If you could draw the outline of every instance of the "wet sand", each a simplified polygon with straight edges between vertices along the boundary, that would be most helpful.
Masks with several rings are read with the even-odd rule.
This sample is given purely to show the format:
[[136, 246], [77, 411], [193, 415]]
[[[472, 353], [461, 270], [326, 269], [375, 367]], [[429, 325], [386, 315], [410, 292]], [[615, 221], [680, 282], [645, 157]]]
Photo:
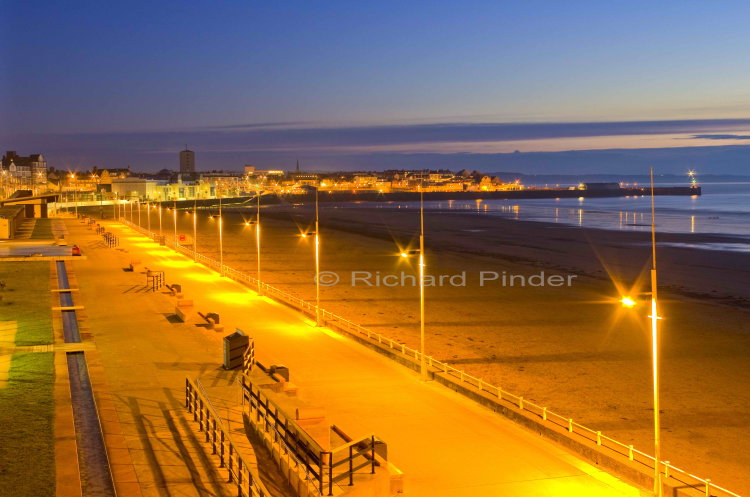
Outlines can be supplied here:
[[[437, 286], [426, 288], [427, 353], [624, 442], [652, 454], [652, 399], [647, 294], [634, 310], [624, 310], [617, 302], [619, 293], [639, 294], [633, 287], [640, 280], [642, 292], [648, 292], [649, 233], [616, 232], [438, 211], [426, 213], [427, 272], [433, 276], [466, 274], [466, 286]], [[739, 493], [750, 493], [750, 291], [750, 257], [742, 254], [667, 247], [659, 249], [660, 299], [663, 304], [662, 381], [663, 458], [677, 466]], [[415, 274], [415, 261], [397, 256], [400, 247], [417, 248], [418, 212], [411, 210], [379, 208], [346, 208], [326, 204], [321, 212], [321, 271], [337, 272], [342, 282], [322, 289], [322, 307], [414, 347], [419, 344], [419, 315], [418, 286], [351, 285], [351, 271], [365, 271], [382, 275]], [[312, 228], [313, 212], [310, 207], [281, 205], [263, 208], [262, 280], [311, 301], [315, 296], [312, 237], [300, 238], [299, 231]], [[224, 262], [254, 275], [256, 266], [254, 228], [243, 226], [241, 214], [226, 214]], [[536, 274], [572, 276], [572, 286], [503, 286], [500, 281], [479, 284], [480, 271], [530, 276]], [[200, 220], [198, 249], [208, 255], [219, 255], [215, 221]], [[698, 235], [658, 235], [659, 242], [687, 243], [725, 241], [722, 237]], [[192, 233], [190, 216], [180, 215], [179, 232]], [[165, 220], [165, 233], [173, 226]]]

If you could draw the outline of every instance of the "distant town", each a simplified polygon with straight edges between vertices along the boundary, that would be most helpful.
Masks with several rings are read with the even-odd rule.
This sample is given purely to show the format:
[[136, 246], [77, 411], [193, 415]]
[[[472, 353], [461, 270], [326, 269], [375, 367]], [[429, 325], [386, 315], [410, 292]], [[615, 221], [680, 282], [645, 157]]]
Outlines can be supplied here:
[[165, 201], [240, 196], [260, 191], [281, 194], [301, 194], [316, 188], [323, 191], [378, 193], [429, 191], [430, 192], [493, 191], [522, 190], [521, 181], [505, 182], [496, 177], [476, 171], [420, 170], [397, 170], [354, 172], [330, 172], [326, 173], [303, 171], [298, 161], [293, 170], [271, 169], [261, 170], [252, 165], [244, 165], [243, 171], [199, 171], [196, 166], [195, 152], [183, 149], [179, 154], [179, 170], [163, 169], [156, 173], [137, 172], [130, 168], [106, 169], [93, 167], [89, 170], [68, 171], [49, 167], [42, 153], [22, 157], [14, 151], [7, 151], [2, 159], [1, 183], [4, 197], [16, 190], [22, 189], [31, 190], [34, 194], [51, 193], [76, 193], [80, 200], [138, 199], [152, 201]]

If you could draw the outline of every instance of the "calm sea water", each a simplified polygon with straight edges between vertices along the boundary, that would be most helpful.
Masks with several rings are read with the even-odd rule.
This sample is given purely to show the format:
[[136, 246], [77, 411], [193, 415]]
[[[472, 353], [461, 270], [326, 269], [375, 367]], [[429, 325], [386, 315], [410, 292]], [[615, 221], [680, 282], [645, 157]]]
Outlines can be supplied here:
[[[575, 226], [626, 231], [650, 231], [650, 196], [633, 197], [500, 200], [496, 199], [477, 201], [436, 201], [426, 202], [426, 208], [471, 212], [480, 215], [491, 215], [526, 221], [541, 221]], [[716, 250], [750, 251], [750, 182], [744, 183], [702, 183], [702, 196], [659, 196], [655, 198], [656, 206], [657, 229], [661, 232], [719, 234], [747, 239], [747, 243], [694, 243], [692, 247]], [[411, 202], [393, 202], [382, 207], [417, 208], [419, 203]]]

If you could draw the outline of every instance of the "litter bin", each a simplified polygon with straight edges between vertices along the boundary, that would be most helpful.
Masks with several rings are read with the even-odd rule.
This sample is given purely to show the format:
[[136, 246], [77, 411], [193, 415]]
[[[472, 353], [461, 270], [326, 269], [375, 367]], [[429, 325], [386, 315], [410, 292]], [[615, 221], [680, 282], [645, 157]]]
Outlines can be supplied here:
[[224, 360], [223, 365], [227, 370], [242, 366], [244, 354], [249, 344], [249, 337], [242, 332], [242, 330], [238, 329], [235, 332], [224, 337], [223, 341], [224, 347]]

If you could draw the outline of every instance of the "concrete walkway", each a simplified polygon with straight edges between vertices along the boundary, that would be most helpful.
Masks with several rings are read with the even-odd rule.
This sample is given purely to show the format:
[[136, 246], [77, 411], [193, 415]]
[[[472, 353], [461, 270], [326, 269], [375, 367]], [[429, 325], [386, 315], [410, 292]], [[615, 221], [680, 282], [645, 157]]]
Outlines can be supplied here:
[[[104, 430], [108, 453], [118, 491], [136, 482], [139, 493], [128, 493], [145, 497], [229, 497], [237, 494], [236, 486], [228, 484], [227, 469], [218, 467], [218, 462], [184, 406], [185, 376], [199, 377], [210, 392], [212, 385], [229, 385], [236, 374], [219, 367], [221, 337], [201, 332], [192, 325], [170, 323], [168, 319], [169, 299], [166, 295], [144, 291], [145, 275], [122, 271], [129, 258], [125, 253], [105, 246], [101, 238], [74, 220], [68, 222], [69, 236], [94, 258], [67, 263], [72, 284], [79, 289], [75, 300], [85, 308], [78, 313], [84, 342], [95, 344], [95, 350], [87, 353], [92, 377], [100, 378], [94, 387]], [[228, 412], [229, 403], [219, 394], [216, 406], [221, 416]], [[268, 484], [274, 496], [292, 497], [285, 487], [278, 490]], [[243, 430], [235, 415], [227, 427], [234, 432]]]
[[145, 274], [122, 271], [132, 260], [141, 260], [142, 266], [165, 271], [167, 283], [181, 283], [186, 298], [194, 300], [198, 311], [219, 313], [227, 334], [238, 326], [256, 339], [256, 353], [264, 363], [286, 364], [305, 401], [326, 408], [329, 420], [355, 438], [373, 433], [388, 443], [388, 458], [405, 473], [406, 496], [605, 496], [640, 495], [639, 491], [438, 384], [421, 382], [417, 374], [326, 329], [314, 327], [302, 314], [254, 293], [242, 285], [219, 275], [117, 223], [105, 224], [120, 237], [121, 249], [109, 249], [79, 222], [68, 221], [70, 239], [82, 247], [89, 260], [75, 264], [81, 291], [87, 306], [91, 331], [99, 352], [109, 384], [115, 390], [121, 417], [138, 444], [130, 450], [140, 475], [150, 476], [156, 485], [172, 479], [181, 483], [180, 493], [143, 493], [147, 495], [188, 495], [190, 485], [200, 490], [196, 495], [224, 495], [223, 476], [211, 472], [212, 461], [196, 456], [196, 442], [181, 412], [185, 376], [211, 375], [217, 385], [231, 380], [237, 373], [220, 370], [222, 335], [195, 324], [173, 323], [174, 300], [165, 295], [145, 290]]

